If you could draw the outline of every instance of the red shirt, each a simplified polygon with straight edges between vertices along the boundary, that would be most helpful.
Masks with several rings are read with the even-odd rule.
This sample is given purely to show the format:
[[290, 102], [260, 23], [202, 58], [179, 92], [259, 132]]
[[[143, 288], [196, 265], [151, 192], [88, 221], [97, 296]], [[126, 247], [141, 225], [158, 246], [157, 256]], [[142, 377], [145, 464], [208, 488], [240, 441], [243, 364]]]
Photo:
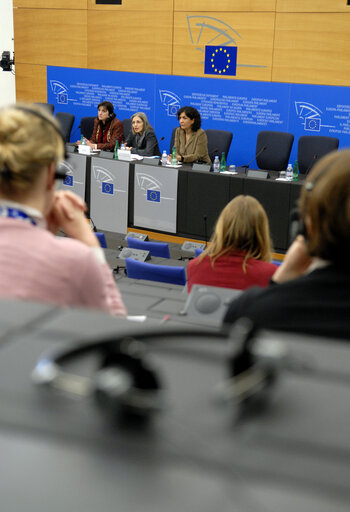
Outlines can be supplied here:
[[242, 266], [244, 256], [244, 252], [235, 252], [226, 254], [217, 258], [213, 269], [209, 256], [205, 256], [202, 261], [197, 258], [189, 262], [187, 269], [188, 291], [190, 293], [192, 285], [197, 284], [244, 290], [255, 285], [266, 287], [269, 283], [270, 279], [278, 267], [271, 263], [249, 258], [246, 263], [246, 273], [244, 273]]

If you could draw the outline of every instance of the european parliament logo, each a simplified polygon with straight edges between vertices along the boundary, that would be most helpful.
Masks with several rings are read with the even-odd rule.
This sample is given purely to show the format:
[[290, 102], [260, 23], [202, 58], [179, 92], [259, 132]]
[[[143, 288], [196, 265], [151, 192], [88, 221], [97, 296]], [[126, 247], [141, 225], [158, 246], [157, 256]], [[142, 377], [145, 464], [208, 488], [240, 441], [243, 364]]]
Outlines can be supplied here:
[[73, 175], [66, 175], [66, 177], [63, 182], [64, 185], [68, 186], [73, 187]]
[[147, 192], [147, 201], [156, 202], [160, 203], [160, 191], [152, 190], [148, 189]]
[[107, 194], [113, 195], [114, 193], [114, 187], [113, 183], [106, 182], [102, 182], [102, 193]]
[[205, 62], [204, 73], [207, 74], [218, 75], [223, 76], [227, 75], [232, 76], [236, 76], [237, 58], [237, 47], [208, 46], [205, 46]]

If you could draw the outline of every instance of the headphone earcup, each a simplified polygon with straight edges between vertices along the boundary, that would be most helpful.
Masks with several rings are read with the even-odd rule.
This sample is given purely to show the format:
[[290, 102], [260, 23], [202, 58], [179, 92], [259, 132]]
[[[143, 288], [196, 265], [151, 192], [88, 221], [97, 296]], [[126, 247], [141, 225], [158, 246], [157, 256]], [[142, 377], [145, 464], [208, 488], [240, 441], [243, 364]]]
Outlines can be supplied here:
[[97, 372], [94, 379], [94, 395], [97, 403], [102, 410], [114, 419], [132, 417], [145, 418], [162, 408], [160, 380], [155, 369], [153, 364], [148, 360], [140, 349], [129, 351], [127, 346], [123, 350], [117, 349], [110, 350], [105, 354], [101, 363], [101, 368]]

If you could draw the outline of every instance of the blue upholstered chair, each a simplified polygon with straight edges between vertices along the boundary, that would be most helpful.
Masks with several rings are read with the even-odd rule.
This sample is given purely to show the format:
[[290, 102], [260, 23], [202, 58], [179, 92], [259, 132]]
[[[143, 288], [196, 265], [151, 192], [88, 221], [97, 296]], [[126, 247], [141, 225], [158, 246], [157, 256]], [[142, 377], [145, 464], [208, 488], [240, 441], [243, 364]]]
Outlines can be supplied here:
[[132, 124], [132, 122], [130, 118], [126, 118], [122, 120], [124, 135], [125, 139], [127, 138], [131, 130]]
[[87, 116], [81, 118], [80, 125], [81, 134], [87, 139], [89, 140], [91, 138], [93, 131], [94, 125], [94, 121], [96, 117], [97, 116]]
[[103, 248], [107, 248], [107, 244], [105, 236], [105, 234], [101, 232], [95, 232], [95, 234], [99, 242], [101, 247]]
[[287, 167], [294, 139], [294, 135], [288, 132], [272, 131], [260, 131], [257, 136], [256, 151], [256, 160], [257, 164], [260, 169], [273, 170], [278, 171], [285, 170]]
[[54, 105], [52, 104], [40, 102], [33, 103], [39, 106], [44, 109], [49, 113], [52, 115], [53, 115], [54, 111]]
[[330, 152], [338, 149], [339, 145], [339, 139], [335, 137], [319, 136], [313, 136], [309, 135], [307, 136], [301, 136], [298, 141], [298, 156], [299, 172], [303, 174], [308, 174], [315, 163], [318, 160], [325, 155]]
[[196, 248], [195, 251], [195, 257], [197, 257], [204, 252], [202, 249], [200, 249]]
[[127, 238], [128, 247], [135, 249], [145, 250], [150, 252], [151, 256], [167, 258], [171, 258], [170, 257], [169, 247], [167, 243], [157, 242], [153, 242], [145, 241], [134, 238], [131, 238]]
[[161, 265], [156, 265], [135, 260], [131, 258], [126, 258], [126, 269], [128, 278], [140, 279], [173, 284], [182, 285], [186, 285], [186, 275], [184, 267], [176, 267]]
[[65, 112], [59, 112], [55, 114], [56, 121], [57, 120], [60, 125], [62, 133], [66, 142], [69, 142], [70, 140], [71, 131], [74, 123], [75, 117], [73, 114]]
[[205, 132], [207, 136], [208, 144], [208, 154], [213, 162], [216, 155], [220, 158], [223, 152], [225, 153], [226, 159], [228, 154], [232, 140], [233, 136], [232, 132], [224, 130], [210, 129], [206, 129]]

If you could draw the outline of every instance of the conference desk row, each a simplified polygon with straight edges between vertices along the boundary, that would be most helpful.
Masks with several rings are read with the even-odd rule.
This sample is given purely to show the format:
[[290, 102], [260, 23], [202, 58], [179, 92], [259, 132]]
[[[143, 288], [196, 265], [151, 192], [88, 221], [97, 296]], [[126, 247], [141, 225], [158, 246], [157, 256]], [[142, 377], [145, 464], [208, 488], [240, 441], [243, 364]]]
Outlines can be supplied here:
[[[62, 309], [51, 305], [0, 300], [0, 384], [1, 404], [0, 427], [1, 471], [0, 493], [3, 511], [49, 512], [89, 512], [118, 510], [124, 512], [235, 512], [247, 511], [294, 512], [298, 510], [313, 512], [348, 512], [350, 502], [349, 381], [350, 355], [346, 343], [277, 333], [263, 333], [257, 342], [284, 342], [291, 357], [291, 369], [285, 365], [269, 396], [255, 408], [238, 409], [229, 401], [219, 404], [215, 399], [218, 384], [228, 375], [229, 355], [227, 340], [210, 336], [207, 331], [197, 338], [189, 328], [171, 339], [165, 327], [161, 338], [147, 340], [147, 355], [151, 359], [164, 387], [164, 406], [149, 423], [137, 422], [132, 424], [114, 421], [97, 405], [93, 394], [82, 395], [35, 385], [31, 377], [32, 370], [43, 353], [123, 335], [128, 339], [146, 331], [146, 327], [100, 313], [77, 309]], [[102, 356], [97, 352], [64, 366], [66, 370], [90, 379], [93, 391], [94, 375]]]
[[98, 229], [119, 233], [126, 233], [128, 228], [135, 229], [139, 228], [173, 234], [186, 238], [209, 239], [219, 213], [231, 199], [240, 194], [252, 195], [262, 203], [268, 215], [274, 248], [283, 251], [288, 247], [290, 212], [295, 206], [300, 193], [302, 181], [292, 182], [275, 181], [279, 173], [270, 172], [270, 179], [265, 179], [248, 177], [244, 174], [231, 175], [192, 169], [189, 165], [173, 168], [152, 165], [155, 160], [147, 159], [128, 162], [111, 159], [108, 154], [101, 152], [100, 156], [86, 156], [71, 152], [66, 162], [67, 178], [61, 187], [72, 189], [87, 201], [91, 217]]

